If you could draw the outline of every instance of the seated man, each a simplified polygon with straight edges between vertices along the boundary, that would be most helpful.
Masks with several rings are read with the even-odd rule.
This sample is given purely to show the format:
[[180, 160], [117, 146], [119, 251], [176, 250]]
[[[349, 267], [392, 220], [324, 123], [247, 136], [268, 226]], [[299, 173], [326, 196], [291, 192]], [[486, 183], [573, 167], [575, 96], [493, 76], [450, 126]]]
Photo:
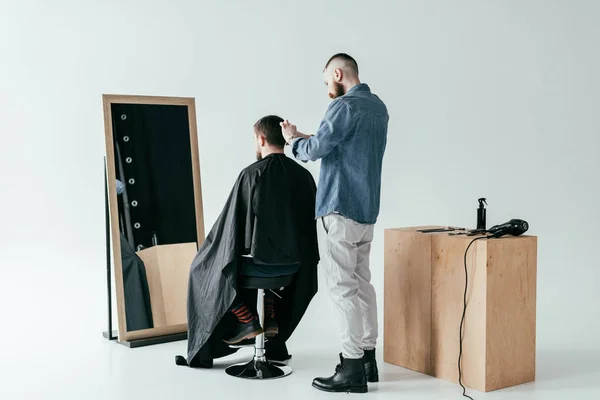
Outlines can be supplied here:
[[[213, 367], [213, 359], [225, 356], [236, 351], [228, 345], [250, 340], [263, 332], [270, 338], [266, 344], [266, 357], [272, 361], [285, 361], [290, 358], [285, 344], [298, 324], [317, 290], [317, 265], [319, 258], [315, 217], [316, 186], [311, 174], [296, 162], [285, 155], [279, 117], [269, 115], [259, 120], [254, 127], [258, 161], [245, 168], [239, 176], [221, 213], [192, 263], [188, 291], [188, 360], [180, 356], [175, 360], [178, 365], [208, 368]], [[238, 275], [273, 277], [295, 273], [293, 284], [274, 297], [269, 290], [265, 302], [265, 328], [261, 327], [256, 316], [256, 291], [248, 292], [237, 288]]]

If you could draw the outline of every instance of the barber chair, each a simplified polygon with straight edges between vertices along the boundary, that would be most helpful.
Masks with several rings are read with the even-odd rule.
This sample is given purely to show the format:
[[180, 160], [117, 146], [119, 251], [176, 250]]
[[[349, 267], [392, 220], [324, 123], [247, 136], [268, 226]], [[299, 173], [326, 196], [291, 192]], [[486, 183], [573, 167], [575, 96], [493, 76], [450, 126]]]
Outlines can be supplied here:
[[[281, 378], [290, 375], [293, 371], [291, 367], [281, 364], [267, 361], [265, 350], [265, 337], [264, 333], [256, 337], [254, 347], [254, 357], [250, 362], [237, 364], [230, 366], [225, 370], [228, 375], [239, 378], [263, 380]], [[288, 286], [293, 282], [294, 274], [271, 278], [242, 276], [238, 276], [238, 287], [246, 289], [257, 289], [257, 308], [260, 324], [264, 327], [265, 312], [264, 307], [264, 300], [265, 290], [273, 290], [282, 288]]]

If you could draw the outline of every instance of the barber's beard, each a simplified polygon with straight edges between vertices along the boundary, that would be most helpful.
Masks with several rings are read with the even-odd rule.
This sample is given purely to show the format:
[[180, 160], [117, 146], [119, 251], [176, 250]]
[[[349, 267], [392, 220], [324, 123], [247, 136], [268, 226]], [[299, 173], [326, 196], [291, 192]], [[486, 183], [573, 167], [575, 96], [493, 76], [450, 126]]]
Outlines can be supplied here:
[[336, 98], [344, 95], [345, 93], [344, 87], [339, 83], [335, 82], [334, 82], [330, 85], [331, 91], [330, 93], [329, 91], [329, 96], [332, 100]]

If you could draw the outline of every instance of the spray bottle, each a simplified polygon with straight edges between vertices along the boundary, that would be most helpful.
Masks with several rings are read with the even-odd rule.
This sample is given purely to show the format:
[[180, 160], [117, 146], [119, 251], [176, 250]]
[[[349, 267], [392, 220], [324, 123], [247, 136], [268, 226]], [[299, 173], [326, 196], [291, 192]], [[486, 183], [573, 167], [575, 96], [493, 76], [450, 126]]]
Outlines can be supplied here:
[[477, 230], [486, 230], [486, 209], [483, 204], [487, 205], [486, 198], [481, 198], [477, 200], [479, 201], [479, 207], [477, 210]]

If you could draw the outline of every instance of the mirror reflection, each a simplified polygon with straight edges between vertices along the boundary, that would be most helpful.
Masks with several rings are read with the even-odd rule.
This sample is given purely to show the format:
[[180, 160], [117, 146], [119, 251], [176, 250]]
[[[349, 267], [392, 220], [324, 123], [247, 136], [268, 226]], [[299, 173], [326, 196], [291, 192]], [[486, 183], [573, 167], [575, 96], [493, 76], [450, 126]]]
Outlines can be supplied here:
[[198, 241], [192, 150], [190, 135], [188, 107], [179, 105], [127, 104], [111, 104], [115, 177], [117, 193], [119, 241], [121, 256], [126, 327], [127, 331], [132, 331], [186, 324], [186, 300], [189, 266], [197, 251]]

